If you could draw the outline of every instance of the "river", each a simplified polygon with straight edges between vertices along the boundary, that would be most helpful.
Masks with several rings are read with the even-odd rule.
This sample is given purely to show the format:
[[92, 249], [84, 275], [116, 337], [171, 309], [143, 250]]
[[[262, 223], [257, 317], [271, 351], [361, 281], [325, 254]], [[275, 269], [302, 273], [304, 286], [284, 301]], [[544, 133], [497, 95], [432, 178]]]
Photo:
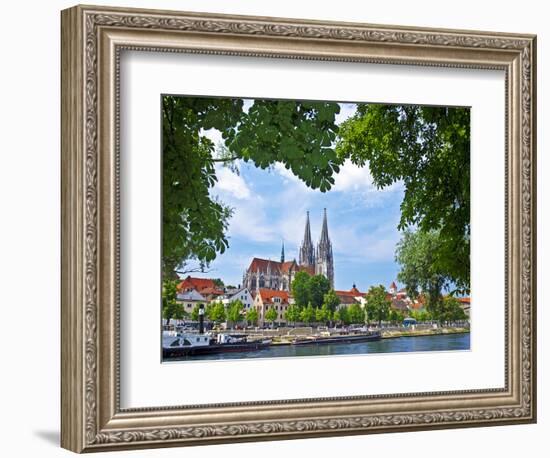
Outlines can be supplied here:
[[334, 344], [301, 346], [285, 345], [274, 345], [266, 349], [258, 351], [226, 353], [192, 356], [168, 359], [167, 361], [184, 361], [241, 359], [283, 357], [300, 356], [298, 357], [315, 356], [346, 355], [403, 352], [451, 351], [456, 350], [470, 350], [470, 333], [393, 338], [376, 341], [364, 342], [349, 344]]

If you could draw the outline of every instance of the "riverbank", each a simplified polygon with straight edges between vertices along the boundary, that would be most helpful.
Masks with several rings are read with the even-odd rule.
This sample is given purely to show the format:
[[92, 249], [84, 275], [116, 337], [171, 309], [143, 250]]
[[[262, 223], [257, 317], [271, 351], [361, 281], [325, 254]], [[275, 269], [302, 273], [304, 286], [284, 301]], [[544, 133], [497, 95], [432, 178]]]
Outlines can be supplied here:
[[442, 328], [414, 329], [382, 330], [382, 339], [388, 339], [404, 337], [415, 337], [432, 336], [454, 334], [463, 334], [471, 332], [468, 328], [454, 328], [444, 327]]

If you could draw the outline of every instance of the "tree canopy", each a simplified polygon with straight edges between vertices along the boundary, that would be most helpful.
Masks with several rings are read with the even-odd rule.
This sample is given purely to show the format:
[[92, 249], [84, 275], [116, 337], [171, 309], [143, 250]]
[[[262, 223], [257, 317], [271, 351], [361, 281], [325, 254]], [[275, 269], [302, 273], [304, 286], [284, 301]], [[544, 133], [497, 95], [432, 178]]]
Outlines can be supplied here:
[[[210, 194], [217, 181], [215, 164], [230, 165], [237, 160], [252, 163], [256, 166], [265, 169], [279, 162], [312, 188], [327, 191], [334, 182], [333, 175], [338, 172], [341, 161], [332, 146], [336, 139], [337, 127], [334, 120], [340, 109], [335, 102], [308, 102], [256, 99], [245, 111], [243, 99], [226, 98], [164, 96], [162, 100], [163, 158], [163, 274], [169, 279], [177, 273], [203, 271], [216, 256], [228, 248], [226, 232], [233, 210]], [[221, 133], [224, 145], [216, 150], [216, 146], [204, 133], [210, 129], [216, 129]]]
[[391, 302], [388, 297], [388, 293], [383, 285], [372, 286], [366, 294], [366, 312], [368, 321], [378, 321], [379, 324], [389, 316]]
[[[323, 305], [326, 296], [330, 291], [330, 283], [326, 277], [322, 275], [314, 275], [312, 276], [305, 272], [301, 271], [296, 273], [295, 277], [291, 285], [292, 295], [298, 307], [303, 308], [310, 304], [311, 304], [313, 308], [319, 308]], [[326, 298], [329, 299], [331, 306], [333, 303], [333, 299], [331, 295]]]
[[420, 232], [439, 231], [439, 243], [432, 257], [436, 262], [437, 269], [452, 280], [457, 287], [468, 290], [470, 283], [470, 112], [468, 108], [363, 104], [358, 104], [356, 114], [340, 125], [337, 152], [341, 159], [350, 158], [352, 162], [360, 166], [368, 166], [374, 183], [379, 189], [401, 182], [404, 187], [404, 196], [401, 206], [400, 230], [416, 226]]
[[398, 275], [398, 280], [405, 284], [409, 296], [414, 299], [418, 297], [421, 291], [426, 300], [426, 308], [430, 313], [435, 314], [442, 296], [442, 290], [451, 284], [452, 278], [441, 269], [438, 262], [439, 250], [441, 242], [439, 231], [418, 232], [405, 231], [401, 240], [397, 245], [396, 254], [396, 260], [400, 265], [400, 271]]

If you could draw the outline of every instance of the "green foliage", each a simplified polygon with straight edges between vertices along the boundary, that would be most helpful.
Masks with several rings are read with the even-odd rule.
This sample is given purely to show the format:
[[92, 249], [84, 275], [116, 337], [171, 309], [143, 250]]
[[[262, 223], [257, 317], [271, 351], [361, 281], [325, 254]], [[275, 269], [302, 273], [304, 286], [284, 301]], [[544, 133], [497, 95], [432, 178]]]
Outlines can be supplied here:
[[310, 302], [314, 308], [318, 308], [322, 306], [325, 296], [330, 290], [330, 283], [327, 278], [322, 275], [317, 275], [311, 276], [307, 273], [302, 271], [303, 272], [297, 272], [291, 286], [292, 294], [297, 305], [302, 308], [306, 307]]
[[281, 162], [308, 186], [313, 189], [319, 189], [323, 192], [327, 191], [334, 183], [333, 175], [338, 172], [341, 161], [337, 156], [333, 148], [338, 128], [335, 123], [335, 117], [340, 111], [339, 104], [331, 102], [321, 102], [266, 100], [256, 99], [246, 114], [242, 115], [241, 121], [237, 128], [227, 132], [225, 142], [228, 149], [240, 158], [263, 169], [270, 167], [276, 162]]
[[278, 316], [278, 314], [274, 307], [272, 307], [268, 309], [265, 314], [265, 320], [273, 324], [274, 321], [277, 320]]
[[315, 309], [321, 307], [324, 301], [324, 296], [329, 292], [330, 288], [330, 283], [328, 279], [323, 275], [314, 275], [309, 278], [308, 287], [308, 302], [310, 302]]
[[365, 322], [365, 311], [359, 304], [355, 303], [350, 306], [348, 310], [348, 314], [349, 322], [353, 324], [364, 324]]
[[388, 316], [388, 321], [389, 321], [394, 324], [396, 324], [400, 323], [404, 320], [405, 316], [404, 315], [401, 311], [393, 309], [390, 309]]
[[456, 298], [450, 296], [446, 296], [442, 300], [438, 309], [437, 317], [439, 321], [453, 322], [456, 321], [466, 320], [467, 316], [460, 303]]
[[321, 307], [316, 309], [315, 312], [315, 318], [317, 322], [325, 323], [331, 320], [332, 315], [331, 311], [325, 302]]
[[252, 325], [256, 325], [259, 317], [257, 309], [253, 307], [246, 313], [246, 322]]
[[332, 312], [337, 309], [340, 303], [340, 299], [339, 299], [334, 290], [331, 289], [324, 295], [323, 300], [323, 306], [326, 306]]
[[[233, 210], [212, 196], [210, 192], [216, 182], [216, 164], [232, 167], [237, 160], [250, 162], [263, 169], [280, 162], [313, 189], [328, 190], [334, 182], [333, 175], [338, 172], [342, 161], [335, 153], [333, 146], [338, 128], [335, 123], [335, 115], [339, 113], [339, 104], [331, 102], [315, 102], [255, 100], [247, 112], [243, 112], [243, 100], [221, 98], [163, 96], [163, 141], [163, 273], [165, 278], [172, 278], [176, 269], [180, 272], [203, 271], [216, 256], [228, 248], [226, 232]], [[224, 143], [216, 150], [214, 143], [204, 135], [204, 131], [215, 128], [221, 132]]]
[[207, 304], [205, 308], [205, 315], [204, 313], [205, 319], [207, 319], [213, 321], [214, 321], [215, 312], [215, 308], [216, 304], [211, 302]]
[[431, 321], [432, 317], [430, 313], [426, 310], [413, 310], [409, 313], [409, 317], [415, 319], [419, 322]]
[[[165, 96], [162, 101], [163, 105], [162, 147], [163, 151], [162, 164], [163, 248], [163, 272], [165, 278], [171, 278], [177, 268], [183, 273], [195, 270], [202, 270], [215, 258], [217, 253], [223, 253], [229, 244], [225, 234], [232, 209], [210, 197], [210, 190], [217, 182], [213, 158], [214, 146], [211, 141], [200, 133], [202, 129], [216, 128], [224, 133], [239, 121], [242, 111], [242, 99], [215, 99]], [[196, 261], [200, 266], [193, 268], [189, 265]]]
[[171, 319], [182, 319], [185, 314], [184, 310], [183, 305], [176, 301], [177, 295], [177, 288], [178, 280], [163, 280], [162, 297], [162, 312], [163, 316], [167, 321], [168, 325]]
[[387, 319], [390, 310], [391, 302], [387, 297], [388, 293], [383, 285], [371, 286], [366, 295], [367, 302], [366, 307], [366, 312], [368, 321], [378, 321], [378, 325], [383, 320]]
[[418, 297], [420, 292], [426, 297], [426, 309], [433, 314], [437, 314], [437, 307], [441, 300], [442, 289], [450, 286], [451, 278], [442, 272], [438, 259], [441, 240], [439, 231], [418, 232], [405, 231], [401, 240], [398, 244], [396, 250], [396, 260], [400, 265], [401, 270], [398, 275], [398, 280], [405, 284], [409, 296], [414, 299]]
[[300, 308], [296, 305], [293, 304], [288, 306], [287, 310], [285, 312], [285, 320], [289, 323], [295, 323], [300, 320]]
[[297, 306], [301, 308], [306, 307], [309, 301], [309, 282], [310, 276], [307, 272], [301, 271], [296, 273], [293, 281], [291, 287], [292, 295], [294, 299]]
[[350, 324], [350, 320], [349, 313], [347, 308], [348, 307], [342, 306], [340, 307], [334, 311], [334, 321], [339, 322], [343, 324]]
[[224, 282], [219, 278], [215, 278], [217, 279], [213, 279], [213, 282], [217, 289], [223, 290], [225, 287]]
[[233, 323], [236, 323], [242, 320], [242, 312], [244, 308], [244, 304], [239, 300], [235, 300], [229, 304], [229, 308], [227, 312], [227, 320]]
[[416, 225], [421, 233], [436, 230], [440, 233], [440, 242], [433, 253], [437, 270], [450, 279], [458, 288], [468, 291], [470, 286], [470, 110], [466, 108], [359, 104], [355, 115], [340, 125], [337, 153], [342, 158], [351, 158], [352, 162], [361, 166], [368, 165], [375, 185], [382, 189], [399, 182], [403, 183], [405, 190], [401, 208], [400, 230]]
[[218, 322], [220, 323], [226, 320], [226, 312], [224, 304], [221, 302], [217, 302], [213, 305], [209, 318], [213, 321]]
[[313, 307], [311, 303], [310, 303], [300, 311], [300, 320], [304, 323], [308, 324], [314, 321], [315, 321], [316, 317], [315, 309]]

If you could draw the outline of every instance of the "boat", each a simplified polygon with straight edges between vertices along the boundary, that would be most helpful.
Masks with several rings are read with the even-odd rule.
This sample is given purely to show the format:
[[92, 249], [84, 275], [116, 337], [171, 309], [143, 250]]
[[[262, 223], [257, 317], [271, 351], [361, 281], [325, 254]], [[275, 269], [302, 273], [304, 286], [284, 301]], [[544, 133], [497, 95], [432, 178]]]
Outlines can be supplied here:
[[202, 334], [182, 332], [165, 332], [163, 335], [163, 358], [180, 357], [199, 355], [204, 355], [231, 352], [237, 352], [256, 351], [268, 348], [271, 344], [271, 340], [248, 341], [246, 336], [234, 336], [224, 333], [217, 334], [216, 338], [211, 334]]
[[381, 340], [381, 333], [378, 331], [372, 331], [372, 332], [357, 334], [322, 336], [317, 336], [294, 340], [291, 344], [300, 346], [307, 345], [339, 344], [346, 344]]

